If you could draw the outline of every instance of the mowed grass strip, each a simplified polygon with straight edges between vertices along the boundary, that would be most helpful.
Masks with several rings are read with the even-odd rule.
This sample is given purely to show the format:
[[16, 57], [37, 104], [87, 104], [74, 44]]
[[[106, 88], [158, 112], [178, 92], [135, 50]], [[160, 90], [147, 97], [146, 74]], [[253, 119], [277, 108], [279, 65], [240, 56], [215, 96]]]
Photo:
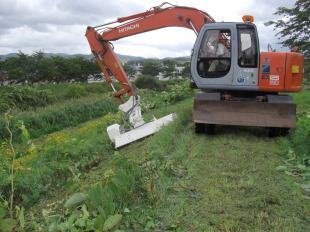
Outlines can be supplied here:
[[276, 167], [283, 164], [283, 160], [277, 156], [274, 152], [282, 149], [274, 140], [258, 137], [250, 133], [238, 130], [236, 127], [234, 130], [214, 137], [206, 137], [205, 140], [194, 144], [195, 149], [189, 155], [192, 159], [188, 161], [191, 165], [196, 173], [193, 184], [197, 189], [207, 189], [190, 207], [194, 207], [196, 214], [194, 217], [187, 217], [192, 225], [188, 228], [207, 230], [215, 229], [221, 231], [304, 231], [307, 225], [306, 220], [306, 208], [304, 207], [305, 201], [302, 197], [302, 193], [299, 187], [295, 184], [293, 179], [280, 172], [276, 171]]
[[[216, 136], [198, 135], [194, 133], [194, 126], [191, 122], [192, 101], [187, 101], [177, 108], [179, 119], [153, 136], [139, 148], [140, 155], [155, 154], [159, 160], [164, 157], [175, 161], [175, 167], [182, 174], [172, 176], [166, 175], [154, 180], [153, 190], [158, 199], [154, 203], [154, 207], [159, 220], [165, 225], [171, 225], [179, 231], [309, 231], [309, 221], [307, 217], [309, 209], [303, 196], [303, 192], [293, 178], [286, 175], [282, 172], [277, 171], [276, 167], [283, 164], [284, 160], [277, 154], [285, 152], [287, 148], [281, 139], [272, 139], [267, 137], [263, 128], [233, 127], [219, 126]], [[136, 153], [134, 150], [138, 145], [137, 144], [120, 151], [124, 154]]]

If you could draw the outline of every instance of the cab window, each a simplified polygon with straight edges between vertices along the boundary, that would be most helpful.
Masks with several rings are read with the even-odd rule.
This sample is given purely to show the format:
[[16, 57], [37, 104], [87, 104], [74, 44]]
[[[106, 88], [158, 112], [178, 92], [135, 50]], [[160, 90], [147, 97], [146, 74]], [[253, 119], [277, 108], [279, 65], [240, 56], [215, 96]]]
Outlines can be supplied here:
[[197, 66], [197, 70], [199, 75], [204, 78], [214, 78], [221, 77], [225, 75], [229, 72], [231, 64], [231, 31], [228, 29], [215, 30], [213, 29], [211, 30], [207, 30], [205, 33], [201, 44], [199, 50]]
[[250, 25], [238, 25], [238, 65], [241, 67], [257, 67], [258, 55], [257, 43], [255, 33], [254, 27]]

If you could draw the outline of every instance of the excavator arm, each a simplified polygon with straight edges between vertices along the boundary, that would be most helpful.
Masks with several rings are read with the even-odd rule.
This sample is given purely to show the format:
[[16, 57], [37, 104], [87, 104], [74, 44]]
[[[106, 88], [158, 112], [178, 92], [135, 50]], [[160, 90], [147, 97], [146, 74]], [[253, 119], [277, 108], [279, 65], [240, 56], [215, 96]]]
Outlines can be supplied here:
[[[203, 25], [206, 23], [215, 21], [211, 16], [204, 12], [194, 8], [172, 5], [168, 3], [164, 3], [159, 6], [153, 7], [148, 11], [126, 17], [118, 18], [116, 21], [95, 27], [87, 27], [86, 34], [91, 50], [95, 57], [107, 81], [111, 86], [114, 92], [116, 99], [120, 105], [119, 109], [125, 112], [124, 119], [124, 124], [126, 128], [116, 124], [109, 126], [107, 131], [111, 141], [115, 143], [115, 148], [122, 146], [152, 134], [159, 130], [162, 126], [167, 124], [174, 120], [177, 114], [171, 114], [157, 120], [153, 115], [153, 120], [147, 123], [145, 123], [141, 113], [140, 103], [140, 99], [124, 70], [113, 49], [113, 46], [110, 41], [114, 41], [126, 37], [166, 27], [173, 26], [187, 28], [193, 30], [197, 35]], [[114, 76], [121, 85], [123, 89], [118, 91], [114, 88], [111, 76]], [[122, 99], [122, 94], [128, 94], [130, 97], [128, 101], [124, 103]], [[169, 6], [164, 8], [163, 6], [169, 4]]]
[[[173, 5], [169, 3], [164, 3], [159, 6], [153, 7], [149, 11], [125, 17], [119, 18], [113, 22], [94, 27], [87, 27], [86, 34], [91, 50], [95, 57], [101, 70], [106, 78], [107, 82], [111, 85], [115, 96], [119, 104], [123, 104], [121, 96], [126, 93], [130, 96], [137, 96], [121, 64], [113, 50], [113, 45], [108, 41], [114, 41], [126, 37], [166, 27], [173, 26], [187, 28], [193, 30], [197, 35], [203, 24], [216, 21], [209, 15], [205, 12], [195, 8]], [[112, 80], [110, 73], [119, 81], [123, 88], [120, 92], [113, 87]], [[116, 23], [120, 25], [113, 27], [109, 27], [109, 26]], [[169, 7], [163, 8], [163, 6], [169, 4]]]

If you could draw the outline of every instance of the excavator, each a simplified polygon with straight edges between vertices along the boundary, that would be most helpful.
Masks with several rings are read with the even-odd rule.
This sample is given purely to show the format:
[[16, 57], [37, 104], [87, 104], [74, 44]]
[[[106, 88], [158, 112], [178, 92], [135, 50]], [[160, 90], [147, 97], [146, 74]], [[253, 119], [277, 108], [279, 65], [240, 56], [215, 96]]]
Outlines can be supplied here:
[[[215, 134], [215, 125], [227, 125], [265, 127], [269, 136], [286, 135], [290, 128], [296, 127], [296, 107], [291, 96], [280, 94], [282, 92], [296, 92], [301, 91], [304, 65], [304, 55], [296, 52], [278, 52], [272, 51], [260, 52], [259, 41], [256, 27], [252, 16], [246, 15], [242, 17], [243, 22], [216, 22], [207, 12], [190, 7], [173, 5], [166, 2], [158, 6], [153, 7], [148, 11], [125, 17], [118, 18], [116, 21], [93, 27], [88, 26], [86, 30], [86, 36], [93, 54], [107, 81], [111, 86], [114, 96], [120, 105], [119, 109], [123, 111], [125, 116], [124, 127], [117, 124], [112, 125], [107, 128], [108, 135], [117, 148], [155, 133], [163, 126], [173, 121], [178, 116], [171, 114], [159, 119], [154, 118], [149, 122], [145, 123], [141, 111], [140, 105], [142, 101], [135, 86], [131, 83], [115, 53], [111, 42], [122, 38], [166, 27], [182, 27], [192, 30], [197, 36], [191, 55], [191, 75], [192, 81], [189, 87], [201, 89], [196, 92], [194, 101], [193, 118], [196, 133]], [[114, 86], [112, 76], [119, 82], [123, 89], [118, 92]], [[128, 94], [129, 100], [123, 101], [123, 94]]]

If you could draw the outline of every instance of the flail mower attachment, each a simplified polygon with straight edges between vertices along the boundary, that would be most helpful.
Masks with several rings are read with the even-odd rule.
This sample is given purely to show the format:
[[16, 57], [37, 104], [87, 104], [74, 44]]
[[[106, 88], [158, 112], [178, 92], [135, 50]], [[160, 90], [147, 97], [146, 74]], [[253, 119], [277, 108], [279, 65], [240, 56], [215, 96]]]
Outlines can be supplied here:
[[[111, 141], [115, 144], [115, 149], [151, 135], [160, 130], [161, 127], [168, 124], [174, 120], [178, 116], [174, 113], [166, 116], [159, 119], [156, 119], [153, 114], [153, 119], [149, 122], [146, 123], [143, 119], [141, 112], [140, 101], [140, 97], [131, 96], [127, 102], [119, 106], [119, 109], [125, 113], [124, 120], [124, 124], [127, 125], [127, 129], [118, 124], [113, 124], [107, 128], [108, 135]], [[127, 122], [127, 118], [129, 118], [129, 123]]]

